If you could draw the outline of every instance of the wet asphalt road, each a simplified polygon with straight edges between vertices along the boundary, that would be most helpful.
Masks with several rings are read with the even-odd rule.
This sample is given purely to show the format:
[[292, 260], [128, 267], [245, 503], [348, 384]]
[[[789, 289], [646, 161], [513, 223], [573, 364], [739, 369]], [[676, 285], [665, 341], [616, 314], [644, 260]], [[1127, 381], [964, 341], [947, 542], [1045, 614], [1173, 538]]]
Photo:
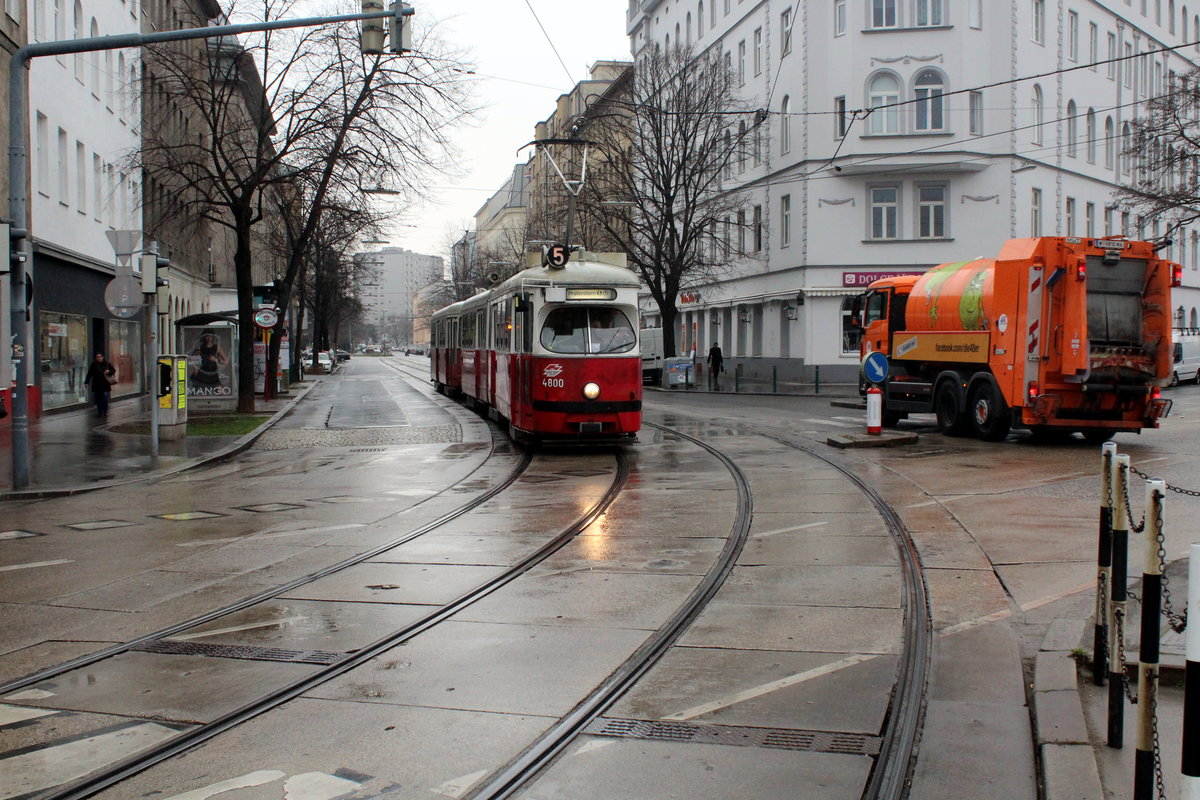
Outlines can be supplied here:
[[[458, 796], [514, 754], [624, 658], [696, 582], [728, 533], [733, 510], [730, 476], [714, 460], [669, 437], [646, 432], [630, 451], [633, 479], [611, 511], [552, 559], [433, 632], [104, 795], [221, 797], [357, 797]], [[340, 560], [428, 520], [512, 470], [516, 457], [477, 417], [404, 380], [381, 359], [356, 359], [322, 384], [252, 451], [229, 463], [170, 479], [60, 500], [4, 504], [5, 526], [37, 535], [0, 541], [0, 681], [148, 632]], [[861, 421], [861, 412], [830, 408], [828, 399], [647, 394], [647, 417], [701, 436], [735, 455], [754, 485], [755, 514], [750, 545], [719, 599], [641, 685], [606, 714], [613, 720], [676, 719], [727, 733], [741, 726], [854, 737], [867, 753], [823, 747], [797, 750], [654, 741], [597, 733], [584, 737], [526, 793], [532, 797], [715, 797], [780, 797], [806, 786], [806, 797], [858, 798], [886, 707], [898, 645], [896, 556], [872, 511], [834, 472], [755, 435], [758, 428], [812, 445]], [[1000, 446], [937, 436], [930, 420], [902, 423], [927, 435], [915, 448], [837, 453], [897, 506], [921, 547], [939, 638], [927, 734], [912, 796], [941, 797], [942, 782], [972, 774], [980, 797], [1036, 797], [1020, 656], [1064, 610], [1085, 615], [1098, 495], [1097, 450], [1081, 443], [1032, 447], [1017, 433]], [[516, 558], [586, 506], [612, 479], [612, 458], [601, 454], [540, 454], [524, 479], [473, 515], [340, 575], [185, 634], [185, 642], [346, 652]], [[112, 758], [217, 714], [310, 665], [137, 652], [0, 700], [0, 787], [60, 783], [83, 765]], [[1179, 387], [1169, 431], [1117, 439], [1136, 464], [1178, 485], [1200, 488], [1193, 460], [1200, 387]], [[1168, 552], [1177, 556], [1194, 535], [1182, 525], [1168, 527]], [[1173, 499], [1172, 513], [1194, 514], [1193, 498]], [[994, 752], [974, 753], [969, 746], [985, 736]], [[390, 359], [412, 373], [415, 360]]]

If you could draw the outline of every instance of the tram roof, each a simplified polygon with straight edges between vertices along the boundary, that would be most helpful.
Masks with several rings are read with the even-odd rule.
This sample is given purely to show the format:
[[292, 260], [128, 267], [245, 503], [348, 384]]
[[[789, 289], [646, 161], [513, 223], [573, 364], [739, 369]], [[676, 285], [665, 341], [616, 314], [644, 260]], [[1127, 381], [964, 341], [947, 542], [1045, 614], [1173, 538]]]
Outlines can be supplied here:
[[534, 287], [596, 285], [639, 288], [641, 284], [640, 278], [631, 270], [625, 267], [594, 260], [577, 260], [573, 258], [564, 268], [554, 269], [544, 266], [530, 267], [517, 273], [488, 291], [482, 291], [469, 298], [457, 302], [435, 312], [436, 316], [453, 315], [482, 304], [497, 296], [501, 296], [519, 289]]

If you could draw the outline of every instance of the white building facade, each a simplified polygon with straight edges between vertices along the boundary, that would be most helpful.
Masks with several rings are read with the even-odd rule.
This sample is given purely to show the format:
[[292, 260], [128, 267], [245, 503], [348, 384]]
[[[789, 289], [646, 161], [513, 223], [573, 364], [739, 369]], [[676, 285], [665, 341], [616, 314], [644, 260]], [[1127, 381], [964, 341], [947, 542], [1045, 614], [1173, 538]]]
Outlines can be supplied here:
[[[138, 50], [112, 50], [33, 59], [29, 74], [30, 229], [34, 252], [32, 275], [37, 292], [31, 339], [40, 367], [41, 403], [47, 409], [88, 402], [82, 380], [93, 352], [102, 352], [117, 366], [120, 383], [113, 389], [116, 395], [138, 391], [142, 381], [142, 319], [115, 319], [106, 309], [103, 290], [113, 275], [116, 254], [105, 233], [112, 230], [142, 230], [138, 171], [130, 166], [130, 156], [139, 149]], [[139, 0], [29, 0], [30, 41], [39, 42], [139, 32]]]
[[408, 347], [415, 343], [413, 338], [415, 313], [414, 298], [419, 291], [443, 279], [444, 262], [440, 256], [427, 255], [396, 247], [386, 247], [379, 250], [360, 253], [355, 256], [376, 271], [376, 280], [360, 296], [364, 304], [364, 317], [379, 329], [390, 346]]
[[[645, 46], [690, 45], [696, 53], [725, 52], [745, 99], [768, 113], [743, 161], [731, 168], [731, 181], [750, 195], [743, 231], [755, 256], [735, 265], [726, 279], [682, 293], [681, 349], [704, 352], [715, 340], [748, 377], [771, 374], [811, 381], [820, 366], [823, 378], [851, 381], [858, 372], [857, 335], [848, 324], [849, 299], [875, 278], [996, 253], [1005, 239], [1035, 235], [1161, 237], [1170, 223], [1120, 211], [1112, 194], [1137, 165], [1125, 154], [1129, 121], [1142, 112], [1146, 99], [1163, 94], [1172, 78], [1190, 72], [1200, 59], [1200, 0], [1190, 8], [1174, 0], [732, 0], [630, 0], [627, 22], [634, 56]], [[1169, 256], [1185, 264], [1184, 286], [1174, 297], [1177, 324], [1196, 326], [1200, 297], [1200, 230], [1177, 230]]]

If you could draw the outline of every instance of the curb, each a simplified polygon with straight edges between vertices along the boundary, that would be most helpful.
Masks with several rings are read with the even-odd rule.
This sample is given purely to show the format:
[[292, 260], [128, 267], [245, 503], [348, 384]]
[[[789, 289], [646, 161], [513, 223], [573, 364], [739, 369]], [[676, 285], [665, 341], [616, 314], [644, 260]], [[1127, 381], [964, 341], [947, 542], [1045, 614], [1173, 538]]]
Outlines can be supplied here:
[[80, 486], [57, 489], [36, 489], [0, 491], [0, 501], [46, 499], [73, 496], [103, 489], [126, 485], [176, 474], [227, 458], [247, 450], [256, 439], [269, 430], [298, 404], [320, 380], [306, 380], [303, 388], [287, 404], [254, 430], [222, 449], [165, 469], [148, 471], [129, 479], [106, 481]]
[[1058, 619], [1052, 623], [1035, 659], [1032, 699], [1035, 728], [1035, 742], [1040, 758], [1045, 800], [1076, 800], [1080, 798], [1100, 798], [1104, 796], [1094, 749], [1089, 737], [1078, 682], [1078, 668], [1072, 653], [1082, 642], [1087, 628], [1086, 620]]

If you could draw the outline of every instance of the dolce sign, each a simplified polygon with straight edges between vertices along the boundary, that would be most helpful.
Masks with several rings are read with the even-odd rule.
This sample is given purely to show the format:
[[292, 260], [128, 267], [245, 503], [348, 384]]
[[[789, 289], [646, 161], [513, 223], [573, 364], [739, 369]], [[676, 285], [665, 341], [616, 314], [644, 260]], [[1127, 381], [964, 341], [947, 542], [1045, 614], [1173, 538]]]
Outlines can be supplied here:
[[907, 271], [871, 272], [843, 272], [843, 287], [865, 287], [877, 280], [894, 277], [923, 274], [924, 270]]

